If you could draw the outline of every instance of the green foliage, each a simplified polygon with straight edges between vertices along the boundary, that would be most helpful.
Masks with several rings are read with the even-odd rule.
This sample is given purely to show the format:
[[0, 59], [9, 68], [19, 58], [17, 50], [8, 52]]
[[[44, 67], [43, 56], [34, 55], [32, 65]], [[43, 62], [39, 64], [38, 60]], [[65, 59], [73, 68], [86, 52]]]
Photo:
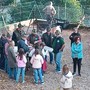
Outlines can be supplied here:
[[81, 8], [80, 2], [79, 2], [76, 0], [66, 0], [66, 2], [65, 2], [68, 9], [66, 11], [69, 21], [74, 22], [80, 21], [79, 20], [83, 15], [82, 10], [82, 6]]
[[1, 5], [4, 6], [9, 5], [15, 1], [13, 0], [1, 0]]
[[[11, 15], [12, 19], [11, 23], [13, 22], [17, 22], [25, 20], [32, 18], [45, 18], [44, 13], [43, 14], [42, 9], [46, 6], [49, 1], [52, 1], [54, 5], [55, 6], [60, 6], [59, 12], [58, 9], [58, 7], [56, 7], [57, 11], [57, 13], [56, 18], [58, 14], [58, 12], [62, 13], [63, 14], [60, 14], [59, 18], [65, 19], [65, 12], [66, 14], [66, 18], [68, 21], [75, 22], [79, 21], [79, 20], [82, 16], [82, 7], [81, 9], [80, 4], [80, 3], [76, 1], [78, 0], [56, 0], [58, 1], [54, 0], [32, 0], [34, 1], [30, 0], [21, 0], [21, 3], [16, 5], [13, 5], [10, 10], [9, 12]], [[13, 3], [14, 0], [4, 0], [6, 5], [6, 1], [7, 3], [8, 4]], [[66, 13], [65, 10], [65, 2], [66, 4]], [[61, 11], [61, 7], [63, 7], [62, 9]]]

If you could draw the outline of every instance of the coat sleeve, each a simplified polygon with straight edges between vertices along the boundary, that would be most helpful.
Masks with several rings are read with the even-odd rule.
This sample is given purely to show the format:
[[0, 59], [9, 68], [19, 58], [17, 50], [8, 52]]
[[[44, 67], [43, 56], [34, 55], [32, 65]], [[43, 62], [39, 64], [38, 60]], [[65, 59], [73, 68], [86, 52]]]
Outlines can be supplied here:
[[25, 52], [25, 53], [29, 51], [29, 47], [26, 45], [24, 41], [20, 40], [18, 44], [18, 48], [23, 48]]
[[83, 45], [81, 44], [83, 43], [79, 44], [77, 48], [74, 50], [78, 53], [80, 53], [83, 49]]
[[31, 64], [33, 64], [34, 59], [34, 55], [33, 55], [30, 61]]
[[27, 63], [27, 60], [25, 56], [23, 56], [23, 59], [24, 63]]
[[10, 48], [10, 51], [13, 59], [16, 64], [16, 58], [13, 48]]
[[69, 37], [70, 41], [71, 40], [73, 39], [73, 35], [72, 33]]
[[73, 42], [72, 45], [71, 49], [72, 53], [77, 53], [75, 50], [75, 44]]
[[42, 55], [40, 59], [42, 65], [44, 62]]
[[16, 44], [18, 40], [16, 35], [15, 32], [13, 32], [12, 39], [15, 43]]
[[71, 49], [73, 53], [79, 53], [83, 50], [83, 46], [82, 43], [77, 46], [79, 47], [76, 48], [74, 43], [72, 43], [72, 45]]

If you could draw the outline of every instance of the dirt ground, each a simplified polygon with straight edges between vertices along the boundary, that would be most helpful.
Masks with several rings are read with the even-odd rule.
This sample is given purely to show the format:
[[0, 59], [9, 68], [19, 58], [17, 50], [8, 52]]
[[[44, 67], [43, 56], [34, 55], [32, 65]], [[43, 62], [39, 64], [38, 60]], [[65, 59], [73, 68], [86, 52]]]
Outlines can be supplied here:
[[[0, 71], [0, 90], [63, 90], [60, 87], [60, 83], [61, 73], [56, 73], [55, 70], [55, 63], [51, 65], [49, 64], [49, 60], [48, 62], [48, 69], [44, 76], [44, 81], [46, 82], [42, 85], [35, 85], [33, 79], [33, 75], [31, 71], [29, 71], [26, 73], [26, 77], [25, 78], [26, 82], [24, 84], [20, 83], [17, 84], [14, 80], [8, 78], [7, 74], [4, 72]], [[82, 61], [81, 77], [77, 76], [74, 77], [73, 82], [73, 86], [71, 90], [90, 90], [90, 30], [80, 30], [81, 35], [82, 37], [83, 47], [84, 57]], [[72, 62], [71, 53], [70, 44], [69, 35], [74, 31], [70, 30], [64, 30], [62, 33], [63, 38], [64, 36], [65, 44], [65, 48], [63, 52], [62, 65], [67, 64], [68, 64], [68, 67], [69, 65], [71, 72], [72, 70], [72, 64], [73, 66]]]

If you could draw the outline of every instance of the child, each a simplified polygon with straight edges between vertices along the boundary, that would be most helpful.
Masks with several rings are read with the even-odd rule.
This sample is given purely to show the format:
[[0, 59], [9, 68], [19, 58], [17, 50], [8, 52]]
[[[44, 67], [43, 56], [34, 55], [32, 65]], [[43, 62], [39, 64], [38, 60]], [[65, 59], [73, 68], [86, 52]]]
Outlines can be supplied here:
[[17, 60], [17, 64], [18, 68], [17, 72], [16, 81], [18, 83], [21, 71], [22, 73], [22, 83], [26, 82], [25, 81], [24, 79], [25, 75], [25, 69], [27, 61], [27, 60], [24, 54], [25, 54], [24, 51], [23, 47], [22, 49], [21, 47], [19, 50], [19, 53], [16, 60]]
[[42, 68], [41, 68], [44, 61], [43, 62], [43, 58], [40, 54], [39, 49], [35, 49], [35, 52], [30, 61], [32, 65], [32, 67], [34, 70], [33, 69], [34, 73], [34, 79], [36, 84], [38, 84], [38, 79], [40, 79], [40, 83], [43, 84], [44, 82], [43, 78], [42, 77]]
[[70, 90], [68, 89], [72, 88], [72, 82], [73, 76], [66, 63], [63, 67], [62, 74], [63, 74], [61, 80], [61, 86], [63, 89], [64, 90]]

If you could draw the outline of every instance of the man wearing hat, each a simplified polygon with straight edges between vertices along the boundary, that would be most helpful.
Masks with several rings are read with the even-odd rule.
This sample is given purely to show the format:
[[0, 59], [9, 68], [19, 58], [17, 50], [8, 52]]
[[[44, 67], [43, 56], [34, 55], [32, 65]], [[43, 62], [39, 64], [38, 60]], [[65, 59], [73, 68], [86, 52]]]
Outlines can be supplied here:
[[12, 39], [15, 43], [15, 47], [16, 46], [18, 45], [18, 42], [25, 33], [22, 29], [23, 26], [22, 26], [20, 22], [18, 25], [18, 28], [13, 32]]
[[[44, 43], [45, 43], [45, 45], [52, 48], [52, 44], [54, 40], [55, 36], [52, 32], [51, 34], [51, 28], [49, 27], [47, 27], [47, 29], [46, 33], [43, 34], [41, 38]], [[53, 60], [53, 56], [52, 52], [49, 52], [50, 58], [50, 64], [52, 64]]]
[[28, 37], [28, 40], [30, 44], [36, 48], [38, 48], [41, 41], [41, 39], [39, 35], [37, 34], [36, 33], [36, 29], [33, 29], [31, 33]]
[[53, 45], [52, 45], [55, 57], [56, 67], [56, 72], [61, 72], [61, 68], [62, 64], [61, 61], [63, 49], [64, 49], [65, 45], [64, 39], [62, 38], [61, 33], [59, 30], [56, 30], [55, 35], [56, 33], [56, 37], [53, 42]]

